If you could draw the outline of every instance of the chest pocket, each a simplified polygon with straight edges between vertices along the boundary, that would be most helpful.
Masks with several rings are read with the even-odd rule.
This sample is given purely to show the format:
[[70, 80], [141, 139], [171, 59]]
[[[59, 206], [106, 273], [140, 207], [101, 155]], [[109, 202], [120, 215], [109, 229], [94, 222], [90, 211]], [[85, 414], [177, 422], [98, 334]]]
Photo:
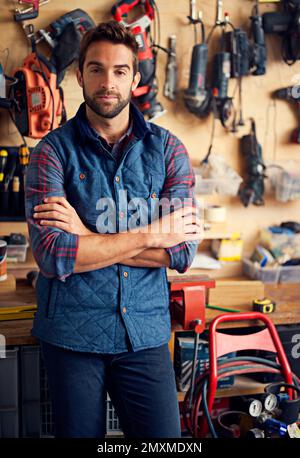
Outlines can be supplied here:
[[135, 226], [145, 225], [150, 223], [152, 216], [155, 220], [158, 215], [159, 198], [166, 177], [162, 174], [147, 172], [140, 174], [136, 174], [127, 170], [123, 178], [124, 188], [127, 192], [128, 216], [128, 228], [132, 228]]
[[75, 173], [66, 185], [66, 189], [69, 202], [76, 210], [82, 221], [95, 226], [99, 212], [97, 209], [97, 202], [102, 197], [103, 189], [101, 185], [100, 172], [93, 170], [82, 170], [79, 172]]

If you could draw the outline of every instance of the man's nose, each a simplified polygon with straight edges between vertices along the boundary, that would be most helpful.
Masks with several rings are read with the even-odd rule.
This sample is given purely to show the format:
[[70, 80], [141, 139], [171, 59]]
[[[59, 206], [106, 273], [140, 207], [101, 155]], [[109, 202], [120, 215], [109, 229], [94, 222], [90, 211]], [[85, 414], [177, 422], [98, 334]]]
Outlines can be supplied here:
[[115, 85], [114, 78], [112, 74], [108, 72], [107, 72], [103, 74], [103, 79], [102, 77], [101, 84], [102, 88], [109, 89], [111, 89], [115, 87]]

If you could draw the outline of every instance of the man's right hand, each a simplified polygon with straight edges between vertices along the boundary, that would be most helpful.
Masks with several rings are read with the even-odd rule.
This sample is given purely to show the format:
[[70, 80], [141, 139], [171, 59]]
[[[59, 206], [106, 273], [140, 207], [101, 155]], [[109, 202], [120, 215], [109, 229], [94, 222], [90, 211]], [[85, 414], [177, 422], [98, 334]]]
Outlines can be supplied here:
[[145, 230], [149, 247], [164, 248], [168, 248], [187, 241], [195, 241], [199, 242], [203, 237], [203, 224], [197, 215], [199, 211], [196, 207], [187, 206], [182, 208], [181, 208], [154, 221], [149, 225], [145, 227]]

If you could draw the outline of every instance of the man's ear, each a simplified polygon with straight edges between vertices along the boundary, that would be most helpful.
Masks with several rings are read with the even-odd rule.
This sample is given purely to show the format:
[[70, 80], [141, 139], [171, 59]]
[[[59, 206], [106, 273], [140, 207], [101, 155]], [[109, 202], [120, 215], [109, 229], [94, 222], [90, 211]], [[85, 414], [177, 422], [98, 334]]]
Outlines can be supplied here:
[[83, 80], [82, 75], [78, 67], [76, 74], [78, 83], [81, 88], [83, 87]]
[[132, 85], [132, 91], [134, 91], [137, 87], [141, 79], [141, 75], [140, 72], [137, 72], [134, 77]]

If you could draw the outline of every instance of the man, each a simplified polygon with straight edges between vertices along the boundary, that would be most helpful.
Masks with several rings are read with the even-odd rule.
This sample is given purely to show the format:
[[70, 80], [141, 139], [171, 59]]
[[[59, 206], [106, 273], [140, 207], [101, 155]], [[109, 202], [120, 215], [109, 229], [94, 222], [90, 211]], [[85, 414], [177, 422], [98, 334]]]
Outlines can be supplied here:
[[[122, 26], [112, 21], [100, 24], [85, 35], [82, 41], [77, 78], [85, 100], [74, 118], [45, 137], [36, 147], [31, 156], [27, 175], [26, 210], [32, 249], [40, 270], [36, 287], [38, 307], [32, 332], [40, 341], [48, 375], [50, 391], [53, 403], [55, 433], [56, 437], [105, 437], [105, 421], [106, 389], [114, 405], [126, 437], [180, 437], [180, 424], [174, 373], [168, 348], [170, 336], [169, 302], [166, 266], [183, 273], [192, 262], [200, 235], [200, 223], [192, 205], [171, 212], [144, 224], [136, 223], [131, 231], [127, 229], [134, 220], [134, 199], [138, 198], [145, 204], [139, 216], [144, 218], [146, 212], [159, 197], [185, 199], [193, 199], [194, 176], [186, 150], [179, 140], [168, 131], [145, 121], [141, 113], [130, 101], [132, 92], [138, 85], [141, 76], [137, 70], [137, 44], [134, 37]], [[165, 232], [167, 217], [171, 224]]]

